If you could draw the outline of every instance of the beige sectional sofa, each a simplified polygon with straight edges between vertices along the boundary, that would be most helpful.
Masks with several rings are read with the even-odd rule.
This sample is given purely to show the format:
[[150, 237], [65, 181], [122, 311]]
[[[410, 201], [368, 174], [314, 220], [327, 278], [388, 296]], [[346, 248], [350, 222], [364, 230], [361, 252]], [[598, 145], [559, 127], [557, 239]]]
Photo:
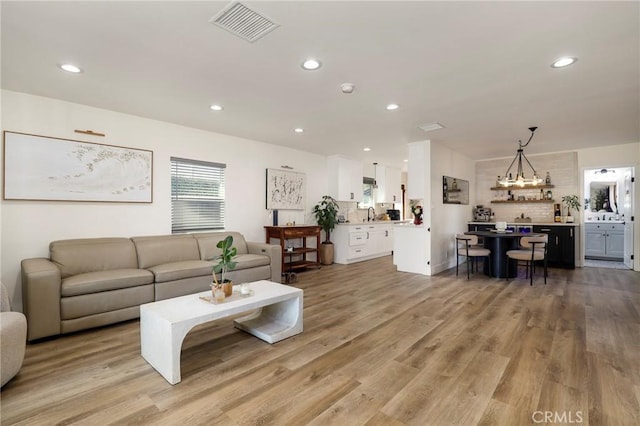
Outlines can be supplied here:
[[246, 242], [242, 234], [235, 232], [211, 232], [206, 233], [124, 238], [96, 238], [53, 241], [49, 246], [50, 257], [26, 259], [21, 262], [24, 312], [27, 318], [28, 341], [118, 322], [139, 317], [139, 306], [145, 303], [208, 290], [212, 280], [212, 270], [220, 250], [215, 245], [228, 235], [232, 235], [238, 252], [236, 269], [225, 275], [238, 283], [265, 279], [280, 283], [281, 271], [281, 249], [279, 245], [251, 242]]

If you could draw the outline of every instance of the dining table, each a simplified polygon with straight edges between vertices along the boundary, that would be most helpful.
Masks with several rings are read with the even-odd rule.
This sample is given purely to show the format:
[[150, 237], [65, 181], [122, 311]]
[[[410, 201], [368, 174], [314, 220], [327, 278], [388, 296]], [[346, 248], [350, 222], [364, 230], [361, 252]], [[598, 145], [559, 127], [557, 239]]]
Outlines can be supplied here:
[[536, 235], [529, 232], [501, 231], [491, 230], [493, 231], [471, 231], [464, 233], [470, 235], [475, 235], [482, 238], [483, 242], [483, 246], [491, 251], [491, 268], [489, 268], [489, 259], [485, 258], [483, 267], [485, 275], [500, 278], [511, 278], [517, 276], [517, 261], [513, 259], [507, 259], [506, 251], [519, 248], [519, 241], [521, 237]]

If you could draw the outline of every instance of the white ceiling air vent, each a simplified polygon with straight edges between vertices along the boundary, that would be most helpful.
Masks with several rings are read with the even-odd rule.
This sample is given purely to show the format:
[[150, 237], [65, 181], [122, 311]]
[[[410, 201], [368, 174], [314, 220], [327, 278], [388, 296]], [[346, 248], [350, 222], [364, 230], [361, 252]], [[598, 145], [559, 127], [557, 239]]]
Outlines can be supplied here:
[[254, 42], [279, 26], [280, 25], [263, 16], [239, 2], [233, 2], [208, 21], [250, 42]]
[[420, 125], [419, 128], [426, 132], [428, 132], [444, 128], [445, 126], [437, 122], [432, 122], [434, 123], [423, 124], [425, 125]]

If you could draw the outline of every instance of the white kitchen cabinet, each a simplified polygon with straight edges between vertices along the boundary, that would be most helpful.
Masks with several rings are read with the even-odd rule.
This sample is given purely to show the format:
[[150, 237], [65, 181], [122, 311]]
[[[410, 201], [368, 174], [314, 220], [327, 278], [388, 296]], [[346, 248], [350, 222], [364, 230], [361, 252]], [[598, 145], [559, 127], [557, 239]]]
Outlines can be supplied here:
[[336, 226], [332, 234], [334, 246], [334, 262], [342, 264], [348, 264], [371, 259], [384, 256], [391, 254], [393, 247], [393, 229], [391, 223], [377, 222], [375, 223], [369, 222], [361, 224], [346, 224]]
[[623, 258], [624, 252], [624, 224], [592, 223], [585, 223], [585, 256], [597, 258]]
[[376, 203], [399, 203], [402, 201], [401, 192], [401, 170], [381, 165], [376, 165], [375, 170], [376, 182], [378, 187], [376, 191]]
[[363, 167], [361, 162], [344, 157], [338, 156], [330, 156], [328, 159], [328, 168], [329, 194], [338, 201], [349, 201], [360, 202], [363, 198]]

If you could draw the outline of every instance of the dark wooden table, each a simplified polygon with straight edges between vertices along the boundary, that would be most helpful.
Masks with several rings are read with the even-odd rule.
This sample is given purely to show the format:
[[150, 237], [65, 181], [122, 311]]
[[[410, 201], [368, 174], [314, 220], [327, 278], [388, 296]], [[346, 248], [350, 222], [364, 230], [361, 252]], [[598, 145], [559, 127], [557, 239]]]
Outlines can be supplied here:
[[[314, 225], [293, 225], [291, 226], [265, 226], [266, 238], [266, 243], [271, 243], [271, 239], [278, 239], [281, 246], [282, 252], [282, 272], [287, 278], [294, 270], [309, 267], [320, 268], [319, 255], [318, 250], [320, 246], [320, 226]], [[286, 251], [287, 239], [302, 239], [302, 247], [296, 247], [290, 252]], [[311, 245], [307, 245], [307, 238], [310, 238], [316, 242]], [[294, 256], [299, 260], [293, 260]], [[312, 260], [309, 255], [314, 257]]]

